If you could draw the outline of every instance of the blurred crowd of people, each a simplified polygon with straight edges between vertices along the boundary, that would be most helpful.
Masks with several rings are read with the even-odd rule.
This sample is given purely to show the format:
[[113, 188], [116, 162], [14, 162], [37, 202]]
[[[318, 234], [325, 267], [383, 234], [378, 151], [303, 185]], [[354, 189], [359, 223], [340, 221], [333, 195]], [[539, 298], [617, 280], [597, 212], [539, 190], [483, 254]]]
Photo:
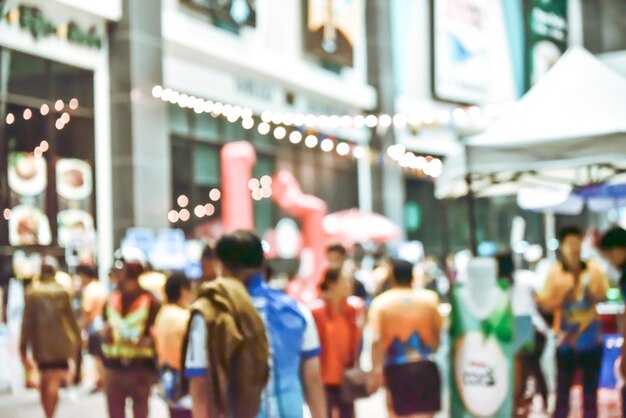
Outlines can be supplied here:
[[[20, 350], [30, 385], [39, 388], [46, 417], [54, 416], [60, 388], [80, 377], [81, 353], [89, 354], [95, 361], [94, 391], [104, 391], [110, 418], [126, 417], [127, 400], [131, 400], [134, 418], [148, 418], [148, 401], [156, 385], [174, 417], [301, 418], [306, 405], [312, 418], [355, 417], [355, 402], [385, 387], [390, 417], [434, 416], [441, 408], [441, 372], [434, 359], [445, 324], [440, 302], [447, 301], [451, 287], [463, 283], [462, 273], [449, 259], [443, 267], [430, 256], [417, 265], [392, 258], [380, 250], [368, 257], [358, 244], [351, 252], [339, 244], [328, 246], [328, 265], [314, 298], [293, 294], [293, 283], [276, 289], [260, 238], [246, 230], [225, 235], [214, 245], [207, 245], [201, 257], [202, 278], [192, 281], [180, 272], [168, 276], [151, 270], [141, 251], [131, 248], [116, 251], [107, 286], [98, 279], [97, 265], [79, 265], [73, 278], [59, 270], [57, 261], [45, 257], [38, 279], [27, 287]], [[610, 283], [599, 262], [582, 257], [583, 231], [571, 226], [560, 231], [558, 257], [541, 285], [524, 270], [516, 270], [513, 256], [498, 256], [500, 284], [513, 290], [513, 304], [532, 318], [535, 340], [518, 358], [518, 381], [515, 398], [517, 416], [527, 416], [529, 404], [527, 385], [531, 382], [548, 410], [548, 386], [540, 361], [548, 339], [555, 340], [557, 380], [555, 417], [569, 416], [569, 395], [577, 369], [582, 372], [585, 417], [597, 416], [597, 395], [602, 349], [602, 329], [595, 305], [605, 300]], [[599, 240], [596, 253], [622, 273], [617, 285], [626, 291], [626, 231], [614, 227]], [[365, 343], [371, 344], [370, 367], [360, 367]]]

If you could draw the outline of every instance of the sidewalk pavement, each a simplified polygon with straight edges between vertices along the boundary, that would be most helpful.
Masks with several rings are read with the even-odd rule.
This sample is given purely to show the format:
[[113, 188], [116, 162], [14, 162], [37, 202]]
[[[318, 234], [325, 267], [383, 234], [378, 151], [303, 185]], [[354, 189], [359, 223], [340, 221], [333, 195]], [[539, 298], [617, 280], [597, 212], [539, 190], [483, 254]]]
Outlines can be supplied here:
[[[91, 394], [86, 390], [80, 389], [62, 390], [60, 405], [56, 417], [61, 418], [107, 418], [107, 414], [105, 400], [103, 394]], [[38, 393], [34, 391], [25, 391], [19, 394], [0, 394], [0, 418], [44, 418], [43, 412], [39, 403]], [[370, 398], [357, 403], [357, 418], [387, 418], [385, 407], [384, 392], [380, 392]], [[150, 407], [150, 418], [169, 418], [168, 413], [164, 403], [156, 397], [152, 397]], [[133, 415], [129, 411], [128, 418]]]

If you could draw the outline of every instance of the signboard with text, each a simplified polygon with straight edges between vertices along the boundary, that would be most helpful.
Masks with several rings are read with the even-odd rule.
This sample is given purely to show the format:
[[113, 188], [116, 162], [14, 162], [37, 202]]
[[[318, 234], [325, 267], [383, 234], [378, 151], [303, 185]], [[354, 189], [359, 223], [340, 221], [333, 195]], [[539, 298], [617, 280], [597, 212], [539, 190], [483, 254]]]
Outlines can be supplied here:
[[525, 50], [525, 89], [529, 90], [560, 58], [567, 48], [568, 31], [567, 10], [567, 0], [524, 0], [525, 34], [526, 45]]
[[482, 0], [432, 0], [432, 61], [433, 65], [432, 78], [432, 88], [434, 97], [441, 100], [462, 103], [474, 104], [483, 103], [489, 92], [490, 70], [489, 38], [487, 21], [489, 14], [489, 3]]

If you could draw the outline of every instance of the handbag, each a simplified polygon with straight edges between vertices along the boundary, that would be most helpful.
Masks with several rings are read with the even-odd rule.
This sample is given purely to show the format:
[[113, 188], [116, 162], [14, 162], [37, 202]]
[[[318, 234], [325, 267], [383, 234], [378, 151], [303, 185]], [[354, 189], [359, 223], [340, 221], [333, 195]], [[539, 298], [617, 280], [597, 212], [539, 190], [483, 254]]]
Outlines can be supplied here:
[[345, 371], [342, 380], [340, 387], [340, 398], [344, 403], [351, 404], [355, 402], [356, 400], [369, 397], [370, 393], [367, 389], [367, 382], [369, 373], [365, 372], [358, 367], [354, 367]]

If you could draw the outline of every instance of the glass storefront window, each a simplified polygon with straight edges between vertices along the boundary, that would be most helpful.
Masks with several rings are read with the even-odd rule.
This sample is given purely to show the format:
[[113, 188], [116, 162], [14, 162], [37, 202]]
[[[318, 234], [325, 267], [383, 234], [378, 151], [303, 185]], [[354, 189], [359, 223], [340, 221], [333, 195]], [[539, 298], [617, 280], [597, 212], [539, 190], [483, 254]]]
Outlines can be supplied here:
[[56, 256], [63, 262], [67, 248], [76, 248], [76, 257], [85, 262], [94, 262], [95, 248], [90, 244], [77, 244], [81, 240], [88, 240], [95, 245], [96, 208], [95, 155], [95, 138], [93, 113], [94, 89], [92, 72], [4, 48], [0, 48], [0, 141], [0, 206], [2, 214], [0, 221], [0, 256], [4, 257], [0, 262], [4, 266], [13, 266], [12, 259], [15, 254], [45, 253]]
[[205, 113], [200, 114], [196, 114], [194, 119], [195, 123], [195, 131], [194, 129], [195, 136], [201, 139], [217, 140], [219, 137], [219, 120]]

